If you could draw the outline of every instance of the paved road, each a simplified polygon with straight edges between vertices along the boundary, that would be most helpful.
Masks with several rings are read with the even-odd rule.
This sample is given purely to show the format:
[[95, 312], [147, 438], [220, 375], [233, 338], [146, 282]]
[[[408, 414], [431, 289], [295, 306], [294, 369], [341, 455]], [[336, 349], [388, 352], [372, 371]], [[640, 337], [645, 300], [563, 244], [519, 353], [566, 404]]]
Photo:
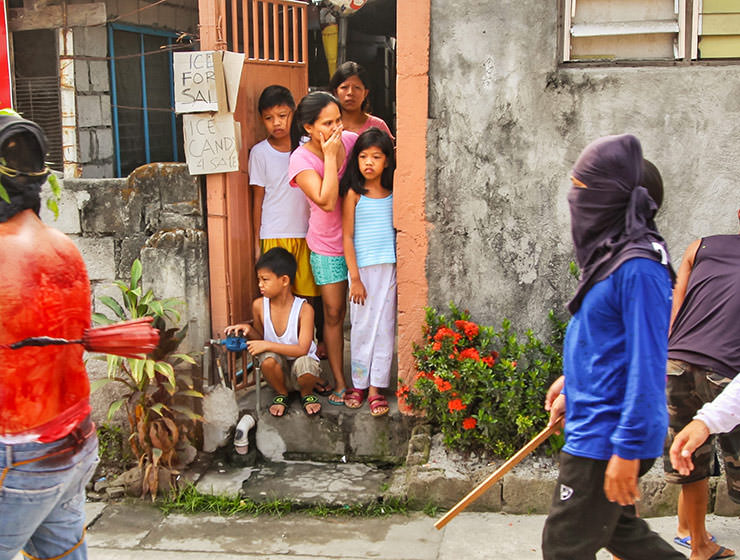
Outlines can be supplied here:
[[[296, 560], [381, 558], [385, 560], [424, 560], [541, 559], [540, 536], [544, 520], [543, 515], [514, 515], [498, 513], [461, 513], [440, 532], [433, 528], [434, 519], [421, 513], [375, 518], [318, 518], [297, 514], [282, 517], [262, 516], [256, 518], [245, 516], [224, 517], [200, 514], [193, 515], [173, 514], [166, 516], [149, 504], [115, 504], [89, 503], [87, 512], [90, 525], [88, 531], [89, 559], [94, 560], [257, 560]], [[740, 551], [740, 519], [708, 516], [708, 525], [722, 544]], [[672, 539], [675, 526], [675, 516], [649, 519], [650, 526], [664, 537]], [[606, 560], [612, 557], [603, 550], [597, 560]]]

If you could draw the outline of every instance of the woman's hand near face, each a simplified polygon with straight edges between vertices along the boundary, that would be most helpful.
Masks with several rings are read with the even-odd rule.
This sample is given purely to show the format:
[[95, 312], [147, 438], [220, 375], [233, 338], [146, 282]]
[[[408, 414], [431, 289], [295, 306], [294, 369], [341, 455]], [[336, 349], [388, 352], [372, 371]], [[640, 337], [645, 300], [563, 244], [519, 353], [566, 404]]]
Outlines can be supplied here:
[[325, 139], [322, 132], [320, 133], [321, 145], [322, 150], [325, 159], [331, 158], [335, 158], [339, 152], [339, 149], [342, 144], [342, 132], [343, 128], [340, 124], [329, 137]]

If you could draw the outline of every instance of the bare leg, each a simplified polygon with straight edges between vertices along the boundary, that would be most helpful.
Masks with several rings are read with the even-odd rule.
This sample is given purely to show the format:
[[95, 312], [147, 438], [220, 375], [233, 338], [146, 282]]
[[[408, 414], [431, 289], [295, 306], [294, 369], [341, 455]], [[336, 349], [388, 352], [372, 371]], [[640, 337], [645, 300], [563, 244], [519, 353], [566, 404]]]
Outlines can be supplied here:
[[[288, 390], [284, 381], [284, 375], [281, 366], [274, 358], [268, 357], [261, 364], [261, 373], [271, 387], [280, 395], [288, 395]], [[282, 416], [286, 410], [286, 406], [279, 404], [270, 405], [269, 412], [274, 416]]]
[[[681, 496], [679, 500], [679, 519], [683, 517], [689, 529], [692, 547], [691, 560], [705, 560], [709, 558], [719, 550], [719, 545], [711, 541], [708, 537], [705, 525], [706, 512], [708, 503], [708, 479], [705, 479], [685, 484], [681, 488]], [[722, 556], [727, 557], [734, 555], [734, 552], [728, 549]]]
[[[320, 286], [324, 315], [324, 339], [327, 349], [329, 365], [335, 380], [335, 392], [340, 393], [346, 388], [343, 370], [343, 351], [344, 345], [343, 326], [346, 310], [346, 297], [347, 281]], [[329, 400], [341, 401], [334, 395], [330, 395]]]
[[[320, 379], [311, 374], [307, 373], [298, 377], [298, 383], [300, 390], [301, 398], [311, 394], [312, 394], [315, 384]], [[308, 415], [312, 415], [321, 411], [321, 404], [317, 402], [305, 405], [305, 410]]]

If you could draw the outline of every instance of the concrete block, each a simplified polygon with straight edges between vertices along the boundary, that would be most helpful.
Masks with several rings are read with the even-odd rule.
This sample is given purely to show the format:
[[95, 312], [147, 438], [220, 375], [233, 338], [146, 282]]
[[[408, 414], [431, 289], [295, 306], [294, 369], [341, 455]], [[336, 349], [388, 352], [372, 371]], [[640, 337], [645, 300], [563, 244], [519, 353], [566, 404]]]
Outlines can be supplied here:
[[319, 416], [309, 417], [302, 411], [299, 405], [289, 408], [282, 417], [273, 417], [268, 413], [264, 413], [260, 416], [257, 424], [256, 441], [259, 450], [268, 460], [277, 461], [288, 459], [336, 460], [346, 456], [343, 430], [334, 417]]
[[114, 156], [114, 151], [113, 132], [111, 128], [96, 128], [97, 146], [98, 150], [96, 159], [101, 160], [111, 160]]
[[130, 280], [130, 269], [134, 260], [141, 257], [141, 251], [145, 245], [148, 236], [144, 233], [124, 238], [121, 242], [118, 261], [118, 269], [116, 277], [121, 279]]
[[115, 261], [114, 241], [112, 237], [95, 238], [81, 237], [72, 238], [83, 256], [87, 269], [88, 275], [91, 281], [100, 280], [106, 280], [113, 281], [116, 270]]
[[100, 102], [101, 106], [100, 110], [101, 120], [98, 124], [101, 126], [108, 127], [112, 126], [111, 106], [110, 95], [104, 94], [100, 96]]
[[389, 399], [389, 414], [375, 419], [363, 409], [354, 414], [350, 413], [347, 417], [352, 419], [352, 427], [349, 433], [349, 451], [350, 457], [366, 460], [375, 460], [393, 462], [402, 462], [407, 454], [410, 429], [406, 418], [399, 413], [396, 399]]
[[125, 179], [110, 179], [106, 180], [84, 179], [74, 180], [76, 189], [89, 192], [90, 198], [82, 210], [82, 228], [84, 232], [95, 234], [110, 234], [119, 237], [136, 234], [142, 232], [142, 196], [135, 190], [129, 188]]
[[86, 164], [82, 166], [82, 178], [88, 179], [103, 178], [109, 178], [113, 176], [113, 163], [112, 160], [110, 162], [95, 164]]
[[[413, 467], [408, 470], [407, 482], [408, 486], [408, 498], [420, 505], [433, 504], [445, 508], [450, 508], [469, 492], [474, 486], [470, 478], [444, 469]], [[501, 487], [499, 482], [473, 505], [479, 508], [490, 511], [501, 511]]]
[[100, 303], [100, 298], [104, 296], [112, 297], [122, 305], [123, 304], [120, 290], [113, 282], [113, 278], [94, 282], [92, 284], [93, 312], [101, 313], [113, 320], [118, 320], [112, 310]]
[[[109, 74], [108, 63], [105, 61], [100, 61], [94, 60], [88, 62], [89, 66], [89, 87], [91, 91], [98, 92], [109, 92], [111, 89]], [[105, 50], [101, 52], [106, 52]]]
[[77, 124], [79, 128], [86, 128], [110, 124], [103, 121], [101, 100], [101, 96], [97, 95], [77, 95]]
[[75, 55], [99, 56], [103, 53], [107, 52], [107, 37], [106, 28], [102, 26], [92, 26], [90, 27], [75, 27], [73, 30], [74, 34], [73, 38]]
[[180, 203], [187, 203], [191, 211], [200, 211], [200, 177], [192, 176], [188, 173], [187, 164], [175, 163], [151, 163], [140, 167], [133, 171], [129, 177], [130, 186], [139, 190], [158, 193], [158, 198], [163, 206]]
[[75, 72], [75, 89], [79, 92], [89, 92], [91, 88], [90, 85], [90, 70], [89, 61], [83, 60], [76, 60], [74, 68]]
[[97, 141], [94, 129], [78, 129], [79, 149], [79, 161], [84, 164], [97, 159]]
[[638, 508], [640, 516], [645, 517], [655, 517], [671, 515], [675, 515], [677, 511], [677, 502], [680, 491], [680, 485], [666, 483], [662, 460], [658, 460], [649, 472], [640, 479], [640, 488], [642, 496], [639, 503]]
[[725, 473], [723, 472], [717, 484], [714, 511], [715, 515], [734, 517], [740, 516], [740, 505], [730, 499], [727, 488], [727, 482]]
[[64, 233], [73, 235], [81, 233], [80, 217], [77, 202], [76, 193], [62, 187], [61, 199], [57, 201], [57, 205], [59, 212], [58, 218], [55, 219], [54, 214], [46, 207], [46, 202], [51, 195], [50, 187], [47, 182], [42, 189], [42, 195], [40, 215], [43, 222], [55, 228]]
[[503, 498], [502, 511], [507, 513], [524, 514], [545, 513], [549, 511], [556, 484], [556, 473], [547, 473], [543, 472], [541, 477], [534, 478], [529, 475], [518, 475], [515, 470], [505, 476], [503, 480]]

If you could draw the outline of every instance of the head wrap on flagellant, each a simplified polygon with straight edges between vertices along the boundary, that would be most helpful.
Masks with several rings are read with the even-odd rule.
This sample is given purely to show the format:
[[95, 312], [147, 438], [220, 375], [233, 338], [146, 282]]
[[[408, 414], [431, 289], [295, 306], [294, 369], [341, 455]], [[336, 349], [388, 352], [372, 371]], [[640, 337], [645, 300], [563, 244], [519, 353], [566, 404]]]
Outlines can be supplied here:
[[42, 129], [34, 122], [24, 119], [10, 109], [2, 109], [0, 113], [0, 181], [10, 199], [10, 204], [0, 197], [0, 222], [4, 222], [23, 210], [31, 209], [38, 214], [40, 209], [40, 190], [50, 172], [44, 162], [47, 146], [46, 138]]
[[575, 295], [568, 305], [569, 311], [574, 314], [580, 307], [582, 300], [593, 285], [609, 276], [624, 262], [633, 258], [647, 258], [664, 264], [675, 279], [665, 242], [657, 230], [654, 220], [658, 207], [654, 199], [659, 197], [656, 191], [651, 195], [643, 185], [643, 156], [639, 140], [632, 135], [625, 134], [616, 136], [607, 136], [594, 141], [585, 148], [574, 165], [572, 175], [587, 187], [572, 187], [568, 196], [571, 214], [571, 228], [577, 263], [581, 271], [581, 277]]

